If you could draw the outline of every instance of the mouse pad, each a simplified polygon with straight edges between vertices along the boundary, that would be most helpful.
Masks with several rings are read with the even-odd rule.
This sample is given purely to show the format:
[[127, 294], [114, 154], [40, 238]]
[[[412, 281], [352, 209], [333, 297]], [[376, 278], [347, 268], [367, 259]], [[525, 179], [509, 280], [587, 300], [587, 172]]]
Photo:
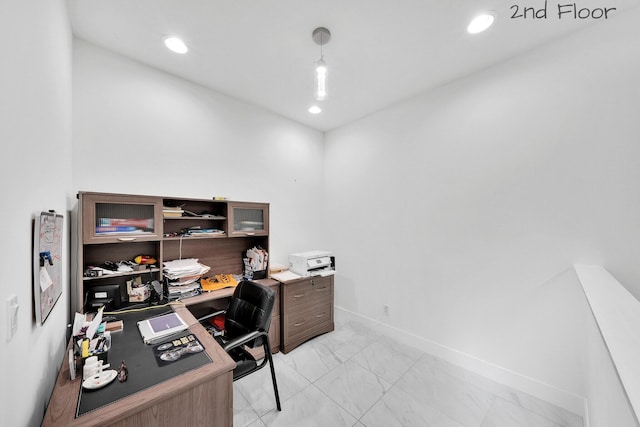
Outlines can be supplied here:
[[172, 363], [181, 361], [193, 355], [204, 351], [204, 347], [193, 334], [187, 334], [158, 345], [154, 347], [154, 353], [158, 366], [165, 366]]

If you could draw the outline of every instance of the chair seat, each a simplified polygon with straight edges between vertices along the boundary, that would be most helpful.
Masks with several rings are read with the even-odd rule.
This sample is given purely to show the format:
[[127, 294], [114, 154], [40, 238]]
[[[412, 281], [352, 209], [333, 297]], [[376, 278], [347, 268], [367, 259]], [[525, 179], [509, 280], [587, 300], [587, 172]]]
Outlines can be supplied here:
[[257, 369], [258, 363], [252, 355], [242, 347], [238, 347], [229, 351], [228, 353], [237, 365], [233, 372], [233, 381], [240, 378], [253, 371]]
[[257, 363], [253, 360], [240, 360], [236, 362], [237, 366], [233, 371], [233, 379], [235, 380], [240, 378], [251, 372], [256, 369]]

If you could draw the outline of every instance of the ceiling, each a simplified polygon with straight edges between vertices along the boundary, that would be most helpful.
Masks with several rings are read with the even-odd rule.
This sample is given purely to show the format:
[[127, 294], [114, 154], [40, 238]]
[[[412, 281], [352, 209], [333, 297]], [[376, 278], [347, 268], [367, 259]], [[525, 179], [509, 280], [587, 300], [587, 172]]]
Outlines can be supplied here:
[[[70, 18], [75, 36], [145, 64], [192, 81], [221, 93], [256, 105], [321, 131], [327, 131], [358, 119], [399, 101], [480, 70], [594, 23], [610, 23], [627, 8], [637, 5], [638, 0], [487, 0], [322, 0], [68, 0]], [[312, 39], [312, 30], [320, 25], [329, 28], [332, 40], [322, 48], [328, 68], [328, 98], [320, 103], [323, 112], [314, 116], [307, 111], [313, 103], [313, 66], [320, 56], [320, 47]], [[558, 19], [558, 4], [572, 5], [575, 1], [580, 9], [618, 8], [609, 13], [610, 20], [576, 19], [569, 12]], [[495, 11], [496, 23], [484, 33], [472, 36], [465, 31], [470, 18], [485, 10]], [[179, 35], [191, 49], [186, 55], [179, 55], [165, 49], [162, 38], [168, 35]], [[534, 7], [539, 17], [534, 19], [531, 9], [524, 18], [512, 17], [523, 12], [523, 6]], [[546, 19], [540, 17], [546, 2]]]

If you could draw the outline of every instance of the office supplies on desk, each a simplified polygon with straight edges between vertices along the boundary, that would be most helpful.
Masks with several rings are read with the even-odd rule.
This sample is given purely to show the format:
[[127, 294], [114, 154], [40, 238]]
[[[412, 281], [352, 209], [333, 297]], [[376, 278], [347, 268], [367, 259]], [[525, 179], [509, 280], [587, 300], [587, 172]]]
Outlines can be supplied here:
[[106, 322], [105, 327], [105, 332], [115, 332], [122, 331], [124, 326], [123, 321], [121, 320], [115, 320], [110, 322]]
[[169, 281], [169, 285], [187, 285], [195, 282], [210, 270], [210, 267], [202, 264], [198, 262], [198, 259], [191, 258], [187, 259], [181, 259], [164, 262], [163, 272], [165, 276]]
[[105, 364], [104, 361], [99, 359], [96, 356], [86, 357], [83, 369], [83, 378], [87, 379], [94, 376], [99, 375], [105, 370], [110, 367], [110, 364]]
[[295, 273], [289, 270], [279, 272], [271, 274], [271, 278], [272, 278], [280, 282], [284, 283], [302, 278], [302, 276]]
[[89, 340], [93, 339], [100, 326], [102, 322], [102, 319], [104, 308], [99, 308], [96, 314], [89, 324], [87, 329], [86, 330], [86, 336]]
[[186, 330], [188, 326], [178, 314], [174, 312], [171, 312], [166, 314], [150, 318], [137, 322], [138, 328], [143, 340], [147, 344], [155, 344], [160, 342], [173, 334]]
[[[165, 425], [200, 425], [205, 419], [209, 425], [224, 427], [232, 425], [232, 401], [230, 372], [234, 367], [213, 339], [206, 335], [190, 312], [182, 307], [175, 307], [184, 321], [194, 328], [192, 332], [206, 349], [162, 367], [157, 366], [152, 346], [145, 344], [140, 337], [137, 322], [170, 311], [173, 307], [159, 306], [148, 309], [125, 311], [114, 314], [123, 322], [124, 330], [112, 335], [113, 345], [109, 352], [109, 364], [120, 375], [107, 386], [97, 389], [82, 388], [82, 367], [78, 370], [74, 383], [69, 380], [69, 367], [63, 366], [58, 375], [42, 425], [49, 427], [79, 425], [110, 425], [116, 423], [142, 425], [160, 424]], [[174, 410], [165, 408], [183, 408], [190, 393], [215, 397], [216, 402], [209, 402], [205, 405], [188, 405], [187, 410]], [[76, 345], [74, 338], [71, 347]], [[215, 422], [221, 418], [223, 422]]]
[[154, 347], [154, 353], [158, 366], [162, 366], [181, 359], [193, 354], [199, 353], [204, 351], [204, 347], [196, 337], [192, 334], [188, 334], [174, 339]]
[[267, 276], [268, 259], [268, 253], [264, 248], [257, 246], [246, 251], [243, 257], [244, 269], [244, 278], [250, 280], [256, 280], [264, 278]]

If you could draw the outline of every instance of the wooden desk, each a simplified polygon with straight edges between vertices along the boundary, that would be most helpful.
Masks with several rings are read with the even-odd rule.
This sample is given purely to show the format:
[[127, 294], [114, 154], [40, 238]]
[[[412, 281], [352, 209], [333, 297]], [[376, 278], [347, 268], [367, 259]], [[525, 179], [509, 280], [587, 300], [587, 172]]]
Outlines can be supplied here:
[[174, 305], [174, 309], [190, 326], [190, 330], [205, 347], [207, 353], [213, 362], [153, 386], [89, 413], [76, 418], [75, 415], [82, 379], [79, 371], [74, 381], [70, 381], [68, 361], [66, 354], [41, 426], [126, 426], [133, 427], [148, 426], [205, 425], [219, 427], [229, 427], [233, 425], [233, 388], [232, 371], [236, 364], [197, 321], [185, 306]]

